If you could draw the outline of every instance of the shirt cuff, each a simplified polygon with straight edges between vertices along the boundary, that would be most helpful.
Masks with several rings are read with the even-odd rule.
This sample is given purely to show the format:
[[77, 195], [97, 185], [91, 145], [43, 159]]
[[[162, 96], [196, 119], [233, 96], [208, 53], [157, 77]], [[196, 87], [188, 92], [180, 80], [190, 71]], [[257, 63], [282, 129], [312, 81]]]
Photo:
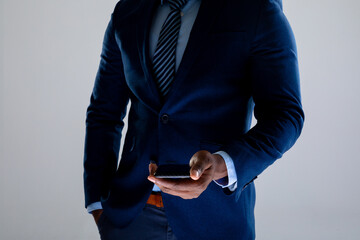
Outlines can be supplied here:
[[100, 201], [99, 202], [95, 202], [87, 206], [87, 210], [90, 215], [91, 213], [91, 212], [95, 210], [102, 209], [102, 205]]
[[229, 188], [230, 191], [235, 191], [237, 187], [237, 175], [236, 173], [234, 164], [232, 159], [226, 152], [222, 151], [220, 151], [213, 153], [219, 155], [224, 159], [227, 170], [228, 175], [227, 178], [228, 180], [226, 185], [223, 181], [220, 181], [223, 179], [214, 180], [215, 183], [223, 188]]

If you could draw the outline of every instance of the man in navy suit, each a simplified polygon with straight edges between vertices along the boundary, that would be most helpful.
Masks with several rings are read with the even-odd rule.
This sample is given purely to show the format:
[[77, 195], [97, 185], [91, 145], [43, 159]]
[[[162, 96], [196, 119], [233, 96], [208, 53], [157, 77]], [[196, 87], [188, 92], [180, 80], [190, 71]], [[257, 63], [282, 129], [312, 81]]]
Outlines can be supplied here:
[[[281, 0], [121, 0], [116, 6], [105, 34], [100, 64], [87, 114], [84, 165], [85, 206], [94, 216], [102, 239], [255, 239], [254, 209], [255, 201], [255, 189], [253, 180], [292, 146], [300, 135], [304, 119], [301, 103], [296, 47], [292, 31], [282, 11]], [[176, 37], [176, 46], [172, 62], [160, 61], [163, 66], [174, 64], [174, 75], [165, 85], [169, 87], [163, 91], [159, 79], [156, 58], [162, 54], [161, 36], [166, 30], [165, 21], [175, 11], [171, 4], [179, 4], [178, 13], [181, 17], [180, 29]], [[157, 166], [165, 164], [189, 164], [191, 178], [179, 180], [156, 178], [153, 174]], [[128, 128], [121, 158], [118, 165], [121, 134], [129, 100], [131, 104], [128, 117]], [[250, 129], [253, 109], [257, 124]]]

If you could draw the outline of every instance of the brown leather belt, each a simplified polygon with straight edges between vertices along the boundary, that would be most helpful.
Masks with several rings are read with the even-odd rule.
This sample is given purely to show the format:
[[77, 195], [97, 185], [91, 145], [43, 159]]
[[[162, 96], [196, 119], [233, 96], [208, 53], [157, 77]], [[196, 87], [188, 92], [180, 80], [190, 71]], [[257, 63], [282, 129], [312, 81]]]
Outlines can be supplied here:
[[147, 201], [147, 205], [148, 204], [161, 208], [163, 208], [164, 207], [161, 194], [162, 193], [152, 192]]

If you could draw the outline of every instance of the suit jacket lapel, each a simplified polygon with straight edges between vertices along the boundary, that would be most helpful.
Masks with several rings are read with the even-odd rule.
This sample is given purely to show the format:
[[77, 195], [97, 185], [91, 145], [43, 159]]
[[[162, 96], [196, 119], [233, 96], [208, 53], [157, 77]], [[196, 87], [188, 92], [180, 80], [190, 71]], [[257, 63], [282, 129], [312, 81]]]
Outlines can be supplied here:
[[[169, 103], [177, 88], [180, 87], [182, 82], [186, 77], [191, 68], [196, 57], [201, 50], [202, 43], [206, 41], [213, 22], [216, 18], [224, 1], [226, 0], [202, 0], [200, 8], [192, 29], [190, 35], [184, 54], [173, 83], [168, 94], [168, 98], [164, 104], [163, 108]], [[159, 113], [162, 107], [161, 99], [154, 79], [152, 75], [152, 68], [149, 53], [149, 34], [152, 18], [160, 1], [161, 0], [142, 0], [139, 12], [139, 23], [137, 26], [137, 41], [141, 64], [144, 72], [147, 84], [153, 97], [148, 99], [148, 105]]]
[[152, 95], [152, 96], [149, 100], [149, 105], [153, 108], [158, 112], [159, 112], [161, 108], [161, 104], [160, 97], [158, 92], [157, 87], [152, 75], [152, 69], [151, 62], [149, 54], [149, 33], [151, 25], [152, 19], [156, 11], [156, 7], [159, 5], [159, 0], [142, 0], [139, 15], [140, 20], [137, 26], [137, 41], [141, 64], [145, 75], [145, 79]]
[[168, 94], [168, 99], [165, 103], [165, 105], [168, 105], [174, 93], [181, 85], [183, 80], [184, 80], [191, 69], [196, 58], [200, 51], [202, 46], [204, 45], [203, 42], [206, 42], [211, 28], [213, 23], [221, 9], [225, 1], [226, 0], [202, 0], [200, 8], [189, 37], [187, 45], [173, 83]]

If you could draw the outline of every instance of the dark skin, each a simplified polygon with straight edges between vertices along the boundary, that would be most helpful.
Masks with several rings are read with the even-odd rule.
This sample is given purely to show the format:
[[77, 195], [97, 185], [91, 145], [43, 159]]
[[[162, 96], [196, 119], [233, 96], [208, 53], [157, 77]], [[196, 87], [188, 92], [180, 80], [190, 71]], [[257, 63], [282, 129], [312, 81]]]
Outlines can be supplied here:
[[[227, 177], [227, 170], [226, 165], [224, 159], [220, 155], [216, 154], [212, 154], [206, 150], [202, 150], [195, 153], [190, 160], [189, 164], [191, 168], [190, 171], [190, 179], [174, 179], [156, 178], [154, 174], [157, 168], [157, 165], [152, 163], [149, 166], [149, 173], [148, 180], [154, 183], [160, 188], [162, 192], [172, 195], [180, 197], [184, 199], [191, 199], [198, 198], [201, 194], [208, 186], [213, 180], [217, 180], [222, 178]], [[92, 213], [96, 223], [97, 224], [100, 217], [103, 211], [102, 209], [98, 210], [94, 210]]]
[[96, 223], [97, 225], [98, 223], [98, 221], [100, 217], [103, 212], [103, 210], [101, 209], [97, 209], [99, 210], [95, 210], [91, 212], [93, 216]]

